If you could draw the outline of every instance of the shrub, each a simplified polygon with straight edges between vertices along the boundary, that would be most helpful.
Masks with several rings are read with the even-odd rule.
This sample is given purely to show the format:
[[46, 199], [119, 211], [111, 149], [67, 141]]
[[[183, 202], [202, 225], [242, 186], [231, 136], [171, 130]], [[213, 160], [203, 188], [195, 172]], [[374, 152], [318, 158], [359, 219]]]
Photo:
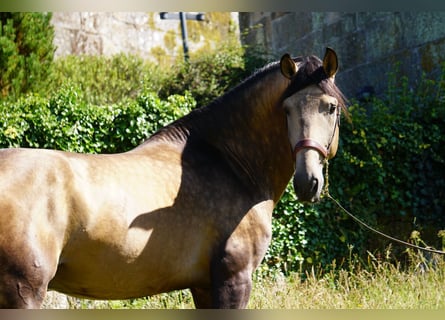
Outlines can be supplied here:
[[[180, 63], [174, 66], [171, 71], [170, 76], [166, 78], [159, 93], [162, 97], [177, 93], [181, 93], [185, 90], [190, 91], [193, 96], [196, 100], [198, 106], [202, 106], [206, 105], [229, 90], [250, 74], [255, 67], [261, 66], [264, 61], [256, 59], [244, 57], [244, 53], [243, 48], [238, 45], [232, 44], [223, 44], [213, 52], [209, 53], [205, 53], [193, 59], [188, 63]], [[246, 58], [248, 62], [254, 61], [257, 63], [246, 63]]]
[[183, 95], [187, 91], [193, 96], [199, 106], [204, 106], [237, 84], [251, 73], [253, 69], [264, 64], [264, 60], [254, 57], [243, 57], [243, 48], [236, 44], [226, 43], [213, 51], [193, 56], [188, 63], [180, 61], [169, 67], [163, 67], [156, 65], [137, 56], [120, 54], [110, 57], [88, 56], [67, 56], [56, 59], [54, 63], [55, 72], [48, 90], [49, 94], [64, 85], [79, 87], [79, 98], [87, 103], [99, 105], [117, 103], [129, 98], [133, 99], [144, 91], [150, 91], [158, 93], [160, 98], [164, 99], [175, 94]]
[[341, 265], [345, 264], [353, 246], [360, 250], [364, 244], [362, 232], [345, 217], [341, 215], [331, 202], [324, 201], [316, 205], [304, 204], [298, 202], [295, 196], [292, 184], [290, 183], [273, 213], [272, 226], [272, 241], [260, 269], [259, 273], [272, 274], [279, 272], [287, 275], [294, 271], [303, 273], [315, 266], [325, 268], [333, 267], [333, 261], [337, 261]]
[[406, 240], [413, 229], [425, 231], [424, 239], [432, 245], [440, 247], [441, 243], [436, 236], [437, 232], [445, 227], [445, 219], [443, 212], [445, 205], [445, 153], [442, 146], [445, 142], [445, 68], [440, 80], [421, 79], [419, 87], [410, 88], [406, 77], [401, 76], [396, 72], [391, 76], [388, 92], [384, 98], [376, 98], [364, 103], [354, 103], [350, 109], [353, 120], [352, 124], [347, 124], [342, 127], [341, 142], [341, 152], [335, 162], [335, 170], [332, 170], [333, 192], [368, 222]]
[[110, 153], [126, 151], [138, 145], [151, 134], [169, 122], [189, 112], [197, 104], [188, 92], [184, 96], [174, 95], [164, 100], [159, 99], [155, 93], [145, 92], [138, 96], [136, 100], [130, 100], [125, 103], [102, 106], [86, 104], [80, 97], [80, 89], [68, 86], [62, 88], [48, 99], [35, 95], [24, 97], [13, 103], [3, 102], [0, 106], [0, 112], [3, 116], [0, 125], [0, 147], [22, 147], [45, 148], [91, 153]]
[[54, 31], [50, 23], [51, 13], [14, 13], [2, 12], [0, 18], [0, 98], [4, 98], [17, 99], [22, 93], [33, 92], [44, 92], [47, 79], [51, 74], [52, 68], [53, 55], [55, 49], [53, 45]]
[[150, 91], [157, 92], [160, 88], [166, 73], [157, 66], [135, 55], [118, 54], [110, 57], [82, 55], [61, 57], [55, 60], [54, 65], [55, 70], [48, 93], [55, 91], [62, 86], [67, 85], [79, 88], [78, 93], [81, 100], [89, 104], [102, 105], [118, 103], [127, 99], [134, 99], [143, 91]]
[[[237, 29], [237, 25], [233, 23], [229, 13], [206, 13], [207, 21], [204, 23], [199, 23], [187, 22], [190, 29], [190, 42], [199, 42], [200, 48], [191, 52], [189, 61], [184, 63], [182, 60], [172, 66], [169, 76], [164, 83], [159, 93], [162, 98], [172, 94], [180, 94], [185, 90], [190, 91], [197, 102], [197, 106], [204, 106], [208, 104], [216, 98], [222, 95], [249, 75], [255, 69], [264, 65], [265, 60], [261, 59], [258, 54], [253, 54], [245, 55], [245, 46], [241, 46]], [[210, 44], [209, 39], [217, 45]]]

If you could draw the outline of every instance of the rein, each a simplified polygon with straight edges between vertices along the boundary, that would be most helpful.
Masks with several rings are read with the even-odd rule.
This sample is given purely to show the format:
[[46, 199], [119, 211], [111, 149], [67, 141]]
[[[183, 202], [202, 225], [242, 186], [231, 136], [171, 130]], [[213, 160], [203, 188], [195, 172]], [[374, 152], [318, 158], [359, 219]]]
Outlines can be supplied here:
[[438, 250], [425, 247], [421, 247], [405, 241], [395, 238], [380, 231], [370, 226], [355, 216], [341, 205], [335, 198], [333, 198], [329, 192], [328, 173], [328, 169], [329, 163], [326, 157], [324, 162], [325, 170], [325, 184], [324, 189], [322, 193], [322, 197], [326, 197], [334, 202], [338, 207], [355, 221], [367, 229], [383, 237], [392, 241], [411, 248], [432, 253], [440, 254], [445, 255], [445, 251]]

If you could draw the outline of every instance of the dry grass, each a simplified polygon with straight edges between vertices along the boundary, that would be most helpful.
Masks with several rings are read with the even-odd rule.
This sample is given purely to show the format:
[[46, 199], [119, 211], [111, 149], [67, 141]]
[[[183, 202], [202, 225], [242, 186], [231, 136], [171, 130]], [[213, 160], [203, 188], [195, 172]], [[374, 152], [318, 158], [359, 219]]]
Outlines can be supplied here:
[[[254, 282], [254, 286], [248, 308], [253, 309], [382, 309], [438, 309], [445, 308], [445, 263], [442, 256], [435, 256], [430, 262], [426, 262], [422, 255], [415, 255], [409, 267], [404, 268], [389, 262], [379, 261], [370, 255], [367, 267], [357, 263], [349, 266], [348, 270], [333, 267], [331, 271], [323, 273], [323, 269], [306, 273], [304, 279], [298, 273], [285, 277], [279, 274], [269, 277], [257, 276]], [[55, 293], [49, 294], [45, 302], [44, 308], [99, 309], [180, 309], [195, 308], [189, 290], [183, 290], [148, 298], [120, 301], [97, 301], [71, 298]]]
[[304, 281], [297, 274], [283, 279], [263, 280], [255, 285], [249, 307], [253, 308], [288, 309], [429, 309], [440, 309], [445, 308], [445, 263], [441, 265], [427, 271], [420, 271], [412, 270], [404, 271], [399, 268], [389, 264], [379, 265], [377, 269], [369, 271], [364, 269], [351, 272], [346, 270], [338, 270], [319, 277], [311, 272]]

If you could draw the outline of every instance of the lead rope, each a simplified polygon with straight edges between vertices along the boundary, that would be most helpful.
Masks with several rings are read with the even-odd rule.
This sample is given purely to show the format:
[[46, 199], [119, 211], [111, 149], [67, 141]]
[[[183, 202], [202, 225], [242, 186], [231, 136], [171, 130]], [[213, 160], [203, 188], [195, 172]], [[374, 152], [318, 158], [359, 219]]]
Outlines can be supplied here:
[[325, 184], [324, 188], [322, 192], [322, 198], [326, 197], [335, 203], [338, 207], [355, 221], [367, 229], [381, 236], [390, 240], [408, 247], [428, 252], [445, 255], [445, 251], [438, 250], [430, 248], [425, 247], [421, 247], [399, 239], [395, 238], [384, 233], [370, 226], [355, 216], [341, 205], [335, 198], [333, 198], [329, 192], [329, 178], [328, 171], [329, 163], [326, 157], [324, 161], [325, 175]]

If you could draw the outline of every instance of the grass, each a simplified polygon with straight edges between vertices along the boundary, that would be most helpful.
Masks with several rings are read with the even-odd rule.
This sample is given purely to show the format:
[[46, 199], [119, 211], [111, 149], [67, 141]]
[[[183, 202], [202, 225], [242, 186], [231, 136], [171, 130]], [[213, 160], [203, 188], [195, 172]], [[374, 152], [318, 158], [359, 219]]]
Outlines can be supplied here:
[[351, 272], [347, 270], [340, 270], [326, 274], [320, 277], [312, 272], [304, 281], [297, 275], [285, 278], [280, 281], [274, 280], [268, 280], [264, 283], [256, 284], [249, 308], [298, 309], [410, 309], [434, 309], [445, 308], [445, 278], [443, 264], [440, 269], [430, 270], [425, 272], [409, 271], [404, 271], [393, 265], [380, 265], [377, 269], [370, 271], [364, 269]]
[[[367, 263], [352, 262], [347, 269], [335, 266], [335, 262], [327, 271], [313, 269], [305, 274], [292, 273], [288, 276], [284, 276], [278, 273], [273, 276], [256, 275], [248, 309], [385, 309], [440, 309], [445, 308], [445, 262], [442, 256], [435, 255], [427, 261], [423, 255], [409, 251], [411, 261], [408, 266], [403, 267], [398, 263], [380, 260], [369, 253]], [[182, 290], [146, 298], [120, 301], [97, 301], [67, 297], [59, 294], [50, 294], [45, 301], [44, 308], [99, 309], [180, 309], [195, 308], [189, 290]]]

